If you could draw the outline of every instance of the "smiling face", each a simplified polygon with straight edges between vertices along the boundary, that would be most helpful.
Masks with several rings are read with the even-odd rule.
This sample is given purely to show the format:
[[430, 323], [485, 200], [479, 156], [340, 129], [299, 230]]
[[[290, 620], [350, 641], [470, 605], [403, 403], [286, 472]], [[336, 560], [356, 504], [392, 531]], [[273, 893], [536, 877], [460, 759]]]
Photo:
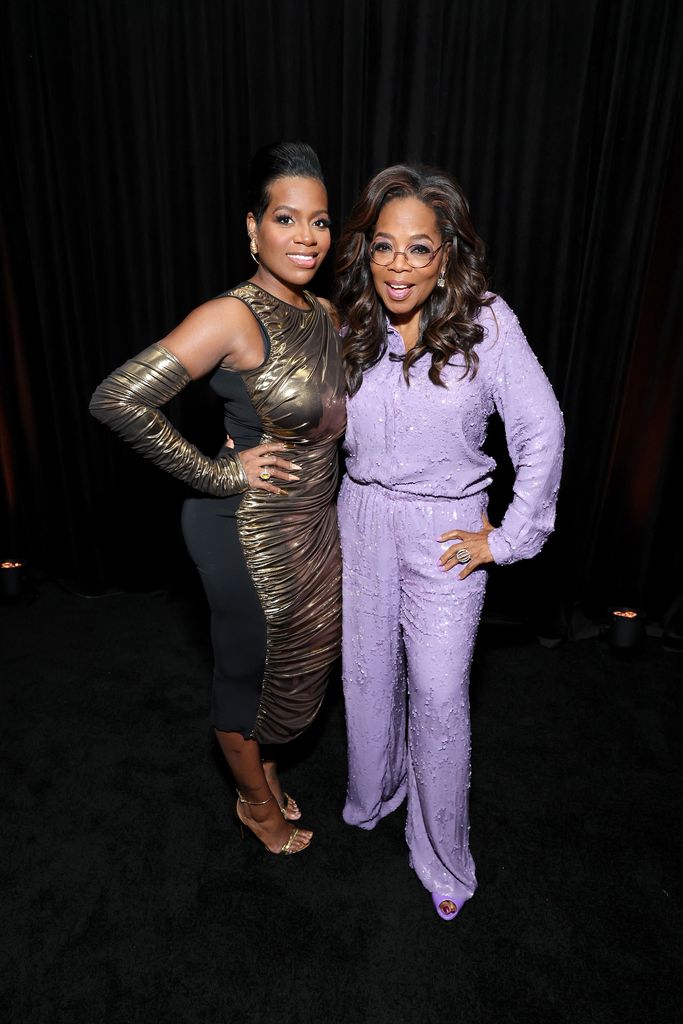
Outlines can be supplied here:
[[[382, 266], [371, 260], [370, 267], [376, 292], [387, 310], [390, 320], [401, 332], [407, 347], [411, 347], [416, 343], [421, 308], [436, 286], [441, 269], [446, 266], [450, 243], [439, 249], [443, 242], [434, 211], [423, 202], [413, 197], [391, 199], [382, 208], [373, 233], [371, 244], [381, 249], [391, 248], [398, 254], [388, 266]], [[413, 251], [440, 251], [426, 267], [416, 268], [410, 265], [403, 254], [409, 248]]]
[[271, 293], [286, 301], [301, 305], [301, 290], [310, 282], [329, 250], [331, 244], [329, 215], [327, 211], [327, 194], [324, 185], [316, 179], [299, 177], [283, 177], [272, 181], [269, 190], [269, 202], [259, 224], [251, 213], [246, 217], [249, 236], [257, 243], [259, 267], [252, 280]]

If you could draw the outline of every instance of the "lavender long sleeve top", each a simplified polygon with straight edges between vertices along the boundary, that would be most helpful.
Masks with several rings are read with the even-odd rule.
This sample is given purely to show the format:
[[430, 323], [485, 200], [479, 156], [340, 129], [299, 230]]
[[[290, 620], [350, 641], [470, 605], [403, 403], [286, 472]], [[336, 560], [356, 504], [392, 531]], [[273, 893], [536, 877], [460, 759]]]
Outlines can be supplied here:
[[490, 307], [483, 307], [478, 318], [485, 331], [483, 341], [476, 348], [480, 363], [474, 380], [464, 375], [464, 361], [457, 357], [441, 373], [447, 388], [437, 387], [427, 378], [431, 359], [427, 356], [411, 367], [409, 387], [403, 378], [402, 363], [390, 358], [391, 353], [402, 356], [405, 350], [399, 333], [388, 323], [388, 345], [382, 359], [364, 374], [361, 389], [347, 402], [348, 420], [345, 442], [347, 476], [359, 483], [375, 483], [395, 491], [421, 496], [459, 498], [473, 495], [490, 485], [496, 462], [482, 451], [489, 417], [496, 409], [503, 420], [508, 448], [515, 471], [514, 494], [500, 526], [488, 535], [489, 544], [495, 563], [504, 564], [535, 556], [553, 529], [562, 462], [564, 431], [561, 411], [547, 377], [526, 340], [515, 314], [503, 299], [497, 296]]

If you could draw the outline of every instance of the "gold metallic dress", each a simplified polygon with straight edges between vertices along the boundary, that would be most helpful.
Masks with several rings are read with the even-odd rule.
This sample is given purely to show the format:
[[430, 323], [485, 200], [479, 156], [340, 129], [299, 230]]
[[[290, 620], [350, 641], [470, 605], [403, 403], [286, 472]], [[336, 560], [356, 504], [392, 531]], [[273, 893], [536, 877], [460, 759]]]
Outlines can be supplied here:
[[287, 442], [290, 451], [283, 455], [302, 467], [297, 481], [276, 481], [287, 493], [281, 496], [257, 489], [227, 498], [191, 498], [184, 504], [183, 527], [188, 548], [197, 565], [211, 606], [215, 667], [211, 717], [217, 729], [240, 732], [265, 744], [280, 743], [295, 737], [311, 723], [320, 707], [331, 668], [339, 653], [341, 625], [340, 556], [334, 500], [338, 475], [338, 441], [345, 428], [345, 398], [338, 335], [326, 311], [314, 296], [307, 292], [308, 311], [287, 304], [249, 282], [226, 293], [246, 303], [258, 321], [264, 338], [265, 360], [259, 368], [239, 373], [220, 368], [210, 382], [225, 401], [225, 425], [238, 450], [273, 441]]

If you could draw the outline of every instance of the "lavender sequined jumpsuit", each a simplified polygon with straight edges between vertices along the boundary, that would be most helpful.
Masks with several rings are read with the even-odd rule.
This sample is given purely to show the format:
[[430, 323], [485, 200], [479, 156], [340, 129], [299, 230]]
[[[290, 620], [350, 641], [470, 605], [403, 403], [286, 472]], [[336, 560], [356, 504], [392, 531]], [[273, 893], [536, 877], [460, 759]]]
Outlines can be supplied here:
[[450, 896], [460, 905], [476, 891], [475, 868], [470, 852], [468, 798], [470, 766], [469, 668], [484, 596], [487, 571], [476, 571], [461, 582], [458, 568], [442, 573], [436, 564], [445, 547], [436, 538], [452, 529], [480, 530], [494, 462], [482, 452], [488, 417], [496, 410], [504, 421], [507, 443], [516, 474], [513, 499], [500, 526], [488, 536], [495, 563], [504, 564], [536, 555], [552, 530], [562, 462], [563, 424], [556, 398], [510, 307], [499, 297], [479, 314], [486, 335], [477, 348], [480, 364], [474, 380], [464, 377], [460, 359], [441, 373], [447, 388], [436, 387], [428, 378], [429, 357], [412, 366], [407, 387], [400, 363], [389, 357], [405, 353], [401, 336], [388, 324], [388, 346], [383, 358], [365, 374], [360, 390], [348, 402], [347, 463], [338, 506], [343, 562], [343, 678], [348, 734], [349, 779], [344, 821], [369, 830], [407, 798], [406, 835], [412, 866], [427, 890]]

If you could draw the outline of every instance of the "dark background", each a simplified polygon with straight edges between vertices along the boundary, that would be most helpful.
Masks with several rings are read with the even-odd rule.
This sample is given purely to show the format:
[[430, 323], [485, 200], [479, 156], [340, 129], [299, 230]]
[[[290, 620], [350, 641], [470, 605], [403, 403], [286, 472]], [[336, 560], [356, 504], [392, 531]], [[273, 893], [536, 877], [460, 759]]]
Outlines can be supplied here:
[[[3, 263], [0, 446], [3, 483], [0, 558], [25, 558], [30, 568], [92, 594], [181, 584], [189, 570], [177, 526], [183, 488], [135, 455], [91, 418], [86, 408], [93, 388], [111, 369], [164, 334], [195, 306], [251, 274], [244, 223], [246, 172], [253, 149], [275, 139], [304, 138], [316, 148], [326, 171], [336, 234], [361, 184], [380, 167], [404, 159], [440, 164], [460, 179], [489, 252], [494, 287], [511, 303], [555, 388], [567, 421], [566, 465], [555, 534], [538, 560], [491, 574], [490, 613], [534, 619], [540, 631], [569, 631], [577, 612], [598, 619], [612, 603], [634, 603], [667, 627], [680, 618], [681, 543], [671, 509], [681, 437], [681, 311], [683, 6], [675, 0], [476, 0], [322, 3], [318, 0], [139, 2], [17, 0], [1, 5], [2, 165], [0, 200]], [[187, 435], [211, 453], [222, 437], [220, 409], [202, 381], [174, 401], [169, 414]], [[495, 516], [509, 498], [510, 470], [495, 423], [489, 441], [502, 466], [492, 497]], [[315, 285], [323, 295], [331, 292], [331, 259]]]
[[[277, 0], [42, 0], [0, 0], [0, 224], [3, 291], [0, 303], [0, 559], [23, 557], [30, 566], [26, 600], [0, 599], [2, 879], [8, 892], [0, 932], [0, 1019], [15, 1024], [308, 1024], [430, 1024], [446, 1020], [474, 1024], [671, 1024], [680, 1017], [681, 899], [680, 529], [672, 514], [681, 436], [682, 156], [683, 4], [675, 0]], [[461, 180], [490, 255], [494, 286], [514, 307], [559, 396], [567, 424], [567, 455], [556, 532], [537, 559], [493, 572], [473, 668], [472, 846], [481, 890], [454, 923], [441, 922], [407, 862], [400, 811], [370, 834], [340, 824], [346, 776], [344, 711], [338, 675], [314, 727], [285, 753], [284, 778], [315, 831], [314, 850], [285, 861], [229, 834], [234, 795], [205, 716], [212, 661], [205, 604], [177, 528], [184, 488], [132, 452], [87, 413], [90, 395], [105, 373], [164, 334], [193, 307], [252, 273], [244, 224], [246, 171], [255, 147], [295, 136], [314, 144], [327, 172], [335, 234], [366, 177], [389, 162], [407, 158], [440, 163]], [[209, 453], [222, 439], [220, 407], [200, 381], [171, 403], [170, 416]], [[601, 625], [612, 602], [642, 605], [653, 627], [638, 649], [613, 650]], [[501, 466], [491, 499], [498, 516], [508, 500], [511, 473], [496, 420], [489, 440]], [[331, 293], [330, 260], [315, 288]], [[535, 636], [576, 638], [582, 642], [536, 644]]]

